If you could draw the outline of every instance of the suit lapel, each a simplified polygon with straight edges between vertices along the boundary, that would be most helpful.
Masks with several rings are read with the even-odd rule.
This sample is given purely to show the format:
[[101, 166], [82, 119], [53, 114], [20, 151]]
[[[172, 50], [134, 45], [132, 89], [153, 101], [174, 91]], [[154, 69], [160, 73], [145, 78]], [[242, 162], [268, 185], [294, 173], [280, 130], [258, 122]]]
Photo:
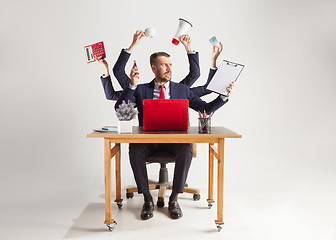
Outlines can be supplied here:
[[176, 99], [177, 98], [176, 94], [176, 90], [175, 87], [176, 89], [176, 84], [175, 83], [171, 81], [170, 84], [170, 99]]
[[154, 84], [154, 80], [152, 80], [152, 81], [148, 83], [148, 85], [146, 89], [145, 98], [148, 99], [153, 99]]

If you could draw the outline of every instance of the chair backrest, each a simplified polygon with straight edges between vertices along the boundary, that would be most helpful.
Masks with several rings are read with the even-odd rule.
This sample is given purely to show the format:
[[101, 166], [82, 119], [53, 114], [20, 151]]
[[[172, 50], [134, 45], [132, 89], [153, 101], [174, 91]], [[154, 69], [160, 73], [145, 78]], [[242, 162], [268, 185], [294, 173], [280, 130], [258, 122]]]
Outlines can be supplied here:
[[[151, 156], [145, 161], [148, 163], [168, 163], [175, 162], [175, 160], [174, 155], [169, 152], [161, 151], [162, 152], [158, 152]], [[197, 143], [193, 143], [192, 146], [193, 158], [195, 158], [197, 154]]]

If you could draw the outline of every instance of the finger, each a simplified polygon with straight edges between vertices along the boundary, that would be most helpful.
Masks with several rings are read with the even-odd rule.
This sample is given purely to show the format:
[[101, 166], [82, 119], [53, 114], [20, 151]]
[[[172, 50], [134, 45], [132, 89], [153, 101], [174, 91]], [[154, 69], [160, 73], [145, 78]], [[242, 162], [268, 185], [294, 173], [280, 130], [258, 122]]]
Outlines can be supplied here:
[[219, 45], [220, 47], [220, 51], [222, 51], [223, 47], [222, 43], [220, 41]]
[[96, 56], [97, 57], [94, 57], [95, 60], [100, 63], [102, 62], [101, 58], [100, 58]]
[[139, 72], [131, 72], [131, 74], [129, 75], [134, 76], [139, 76]]
[[228, 87], [227, 90], [229, 92], [233, 92], [234, 89], [230, 87]]
[[139, 39], [140, 39], [145, 36], [145, 32], [141, 31], [140, 36], [139, 34]]

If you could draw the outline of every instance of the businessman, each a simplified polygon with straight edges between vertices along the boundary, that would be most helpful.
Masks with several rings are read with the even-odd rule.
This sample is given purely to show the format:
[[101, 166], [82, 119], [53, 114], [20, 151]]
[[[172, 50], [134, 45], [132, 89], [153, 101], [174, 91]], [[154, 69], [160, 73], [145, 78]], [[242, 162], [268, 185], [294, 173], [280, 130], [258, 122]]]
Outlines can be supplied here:
[[[130, 46], [126, 49], [122, 49], [122, 50], [113, 68], [113, 73], [123, 90], [124, 89], [130, 86], [131, 80], [125, 72], [125, 68], [131, 54], [144, 36], [144, 32], [138, 29], [133, 36], [133, 40]], [[182, 35], [180, 41], [184, 47], [187, 53], [189, 64], [189, 73], [180, 83], [184, 84], [190, 87], [200, 76], [199, 57], [198, 52], [193, 51], [192, 48], [191, 37], [187, 35]], [[120, 96], [122, 91], [116, 91], [113, 87], [111, 78], [109, 72], [108, 64], [106, 60], [95, 56], [95, 60], [103, 67], [104, 73], [101, 77], [101, 81], [103, 86], [105, 95], [108, 100], [117, 100]], [[195, 95], [199, 96], [203, 96], [211, 93], [211, 91], [206, 89], [212, 78], [210, 75], [205, 85], [191, 88], [191, 90]]]
[[[143, 99], [156, 99], [160, 98], [169, 99], [189, 99], [189, 107], [197, 111], [209, 113], [214, 112], [228, 101], [228, 96], [219, 96], [214, 100], [208, 103], [203, 101], [191, 91], [187, 85], [171, 81], [172, 73], [172, 63], [170, 59], [170, 55], [164, 52], [155, 52], [150, 57], [150, 64], [155, 77], [151, 82], [143, 84], [138, 84], [139, 76], [139, 71], [136, 65], [133, 65], [130, 75], [130, 85], [124, 89], [115, 106], [116, 109], [123, 100], [135, 102], [139, 112], [138, 117], [140, 127], [143, 125]], [[168, 151], [175, 155], [175, 166], [172, 192], [169, 198], [168, 208], [171, 219], [180, 219], [183, 215], [178, 202], [178, 194], [183, 193], [192, 157], [192, 148], [190, 143], [167, 143], [163, 144], [155, 143], [131, 143], [129, 146], [129, 152], [130, 162], [138, 189], [138, 193], [142, 193], [144, 197], [144, 203], [141, 212], [141, 218], [144, 220], [152, 218], [154, 207], [153, 199], [149, 191], [148, 178], [146, 166], [146, 159], [152, 154], [157, 151]], [[218, 47], [213, 49], [213, 62], [215, 62], [222, 49]], [[116, 64], [114, 68], [121, 72], [124, 67], [122, 64]], [[216, 69], [210, 69], [209, 78], [214, 75]], [[230, 94], [234, 86], [232, 83], [227, 89]]]

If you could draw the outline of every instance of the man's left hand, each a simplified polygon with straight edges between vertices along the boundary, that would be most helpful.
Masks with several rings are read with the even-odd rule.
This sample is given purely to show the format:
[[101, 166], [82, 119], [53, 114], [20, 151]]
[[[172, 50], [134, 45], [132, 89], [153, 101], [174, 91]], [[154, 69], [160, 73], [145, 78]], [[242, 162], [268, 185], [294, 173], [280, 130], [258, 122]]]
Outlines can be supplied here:
[[226, 89], [228, 92], [227, 96], [228, 96], [234, 91], [235, 87], [235, 82], [232, 82], [229, 87], [226, 88]]

